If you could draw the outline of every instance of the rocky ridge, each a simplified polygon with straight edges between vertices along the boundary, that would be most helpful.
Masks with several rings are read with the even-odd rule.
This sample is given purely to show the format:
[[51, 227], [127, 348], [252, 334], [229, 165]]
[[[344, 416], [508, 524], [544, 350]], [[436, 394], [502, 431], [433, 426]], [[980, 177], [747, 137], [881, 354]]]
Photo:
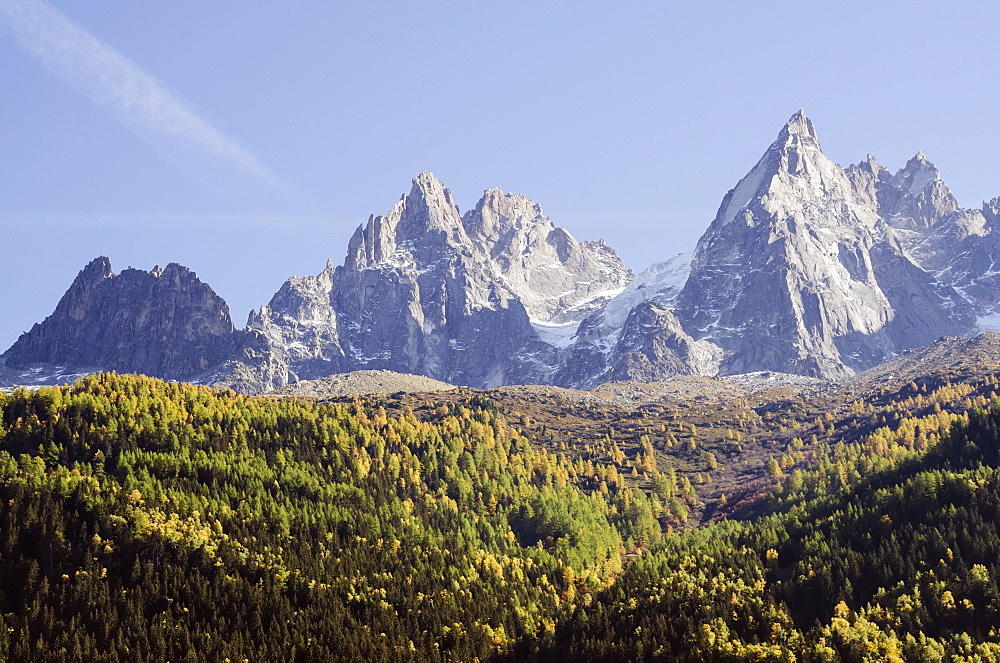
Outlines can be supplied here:
[[905, 350], [895, 357], [852, 377], [843, 384], [854, 391], [863, 392], [878, 390], [888, 383], [926, 382], [930, 375], [940, 383], [948, 382], [969, 382], [984, 375], [1000, 373], [1000, 333], [986, 332], [970, 337], [944, 337], [927, 346]]
[[143, 373], [168, 379], [191, 380], [232, 354], [238, 346], [238, 335], [232, 324], [227, 304], [192, 271], [175, 263], [148, 271], [129, 268], [119, 273], [113, 272], [108, 257], [99, 257], [81, 271], [49, 317], [22, 335], [0, 358], [8, 384], [48, 384], [71, 381], [79, 375], [100, 370]]
[[411, 189], [386, 215], [373, 216], [353, 233], [343, 265], [334, 268], [332, 260], [318, 276], [290, 278], [266, 306], [251, 314], [248, 324], [249, 339], [241, 354], [213, 373], [208, 380], [246, 391], [267, 391], [299, 380], [352, 371], [376, 369], [423, 375], [451, 383], [483, 387], [522, 381], [545, 381], [555, 359], [556, 349], [586, 314], [600, 309], [633, 278], [612, 249], [602, 242], [577, 242], [568, 231], [553, 224], [531, 198], [494, 189], [486, 191], [475, 207], [462, 216], [450, 191], [428, 171], [414, 178]]
[[920, 153], [893, 176], [871, 157], [858, 165], [843, 169], [824, 155], [813, 125], [801, 111], [793, 115], [761, 159], [726, 197], [691, 258], [658, 265], [657, 270], [674, 272], [668, 288], [648, 289], [644, 302], [636, 303], [639, 287], [630, 287], [607, 307], [581, 324], [570, 371], [558, 375], [564, 383], [598, 384], [607, 378], [660, 379], [670, 374], [726, 375], [768, 371], [841, 379], [871, 367], [908, 348], [926, 345], [943, 336], [969, 335], [990, 322], [997, 306], [993, 257], [997, 256], [996, 201], [985, 204], [982, 211], [961, 209], [934, 166]]
[[692, 337], [712, 341], [726, 352], [720, 370], [723, 374], [767, 370], [827, 377], [844, 377], [886, 359], [901, 349], [927, 344], [942, 335], [968, 332], [974, 322], [958, 308], [959, 295], [945, 287], [934, 287], [933, 277], [912, 260], [891, 232], [885, 220], [858, 195], [846, 171], [825, 156], [811, 122], [800, 112], [793, 116], [761, 160], [725, 198], [715, 220], [699, 242], [692, 263], [692, 272], [678, 298], [679, 316]]
[[165, 270], [112, 272], [106, 258], [85, 267], [52, 315], [0, 356], [0, 383], [58, 381], [96, 370], [132, 371], [262, 393], [290, 384], [354, 371], [387, 370], [478, 388], [517, 384], [544, 384], [589, 389], [606, 382], [658, 382], [678, 376], [789, 374], [841, 380], [943, 336], [962, 336], [1000, 327], [1000, 232], [1000, 197], [976, 209], [962, 209], [931, 162], [920, 152], [894, 175], [872, 157], [844, 169], [825, 156], [812, 123], [801, 111], [793, 115], [761, 158], [727, 195], [694, 252], [654, 265], [635, 278], [604, 242], [579, 242], [545, 216], [537, 203], [522, 195], [488, 189], [473, 209], [461, 214], [450, 191], [428, 171], [414, 178], [411, 189], [385, 215], [372, 215], [352, 236], [342, 265], [330, 261], [318, 275], [289, 278], [265, 306], [250, 314], [246, 330], [234, 330], [224, 303], [188, 269], [170, 264]]

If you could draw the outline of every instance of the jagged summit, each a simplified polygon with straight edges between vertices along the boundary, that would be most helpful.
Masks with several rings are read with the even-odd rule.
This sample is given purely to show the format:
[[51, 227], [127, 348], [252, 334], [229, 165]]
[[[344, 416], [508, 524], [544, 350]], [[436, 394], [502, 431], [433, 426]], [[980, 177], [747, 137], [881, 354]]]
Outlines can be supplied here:
[[109, 258], [102, 256], [92, 261], [81, 271], [49, 317], [22, 335], [0, 358], [0, 363], [18, 373], [20, 383], [31, 384], [46, 380], [48, 376], [107, 370], [144, 373], [172, 379], [192, 379], [200, 372], [221, 361], [236, 349], [235, 332], [226, 303], [191, 270], [172, 262], [162, 270], [146, 271], [129, 268], [117, 274], [112, 271]]
[[[870, 155], [862, 163], [848, 167], [846, 171], [860, 201], [875, 209], [878, 215], [897, 230], [924, 232], [961, 208], [950, 190], [941, 179], [939, 169], [921, 152], [917, 152], [905, 165], [893, 174]], [[902, 236], [902, 242], [907, 243], [909, 238]]]
[[780, 132], [777, 140], [775, 144], [788, 144], [794, 137], [802, 141], [809, 141], [815, 143], [819, 148], [819, 139], [812, 122], [805, 114], [804, 109], [800, 109], [790, 117]]
[[753, 168], [727, 193], [694, 252], [651, 267], [636, 279], [605, 242], [580, 242], [545, 215], [540, 204], [524, 195], [488, 188], [473, 208], [461, 214], [449, 189], [428, 170], [416, 175], [407, 192], [385, 214], [373, 215], [352, 236], [342, 266], [330, 260], [318, 275], [288, 279], [266, 305], [251, 313], [245, 333], [233, 330], [225, 304], [189, 270], [173, 263], [150, 272], [128, 269], [115, 275], [107, 258], [97, 258], [84, 268], [52, 315], [1, 356], [0, 372], [114, 369], [228, 385], [249, 392], [266, 391], [291, 382], [355, 370], [386, 369], [476, 387], [535, 382], [585, 388], [610, 379], [663, 380], [674, 374], [728, 375], [766, 371], [842, 379], [911, 347], [1000, 325], [1000, 197], [971, 210], [960, 207], [935, 166], [920, 151], [894, 174], [871, 156], [844, 169], [824, 155], [815, 127], [801, 109], [789, 118]]
[[771, 206], [784, 204], [789, 199], [788, 192], [795, 198], [815, 192], [836, 194], [850, 187], [842, 170], [824, 155], [813, 125], [803, 112], [799, 111], [792, 116], [758, 162], [724, 198], [713, 225], [721, 226], [737, 221], [745, 225], [758, 223], [750, 209], [755, 202], [763, 201]]
[[579, 242], [565, 229], [558, 226], [545, 216], [540, 205], [527, 196], [490, 189], [485, 192], [475, 207], [464, 215], [462, 220], [472, 243], [484, 250], [500, 278], [521, 301], [534, 322], [558, 324], [577, 323], [621, 291], [633, 275], [623, 264], [615, 251], [602, 242]]
[[[391, 261], [396, 250], [402, 245], [411, 244], [416, 247], [430, 249], [432, 244], [437, 249], [443, 244], [455, 246], [469, 243], [456, 205], [450, 190], [429, 171], [423, 171], [413, 179], [410, 192], [402, 197], [391, 210], [384, 215], [371, 215], [367, 223], [358, 227], [349, 243], [345, 266], [355, 268]], [[400, 261], [406, 256], [397, 256]]]
[[[413, 179], [410, 194], [403, 199], [403, 210], [399, 217], [399, 236], [404, 239], [419, 237], [428, 230], [435, 229], [450, 233], [458, 233], [461, 229], [459, 210], [451, 191], [429, 171], [423, 171]], [[457, 236], [453, 235], [453, 239], [461, 239]], [[393, 216], [391, 211], [389, 217]]]
[[378, 369], [420, 374], [451, 383], [480, 386], [543, 380], [552, 348], [539, 338], [556, 327], [559, 332], [571, 331], [589, 313], [601, 307], [633, 277], [612, 249], [603, 243], [579, 242], [543, 215], [541, 206], [526, 196], [489, 188], [474, 208], [461, 217], [450, 190], [427, 170], [413, 179], [411, 189], [385, 215], [374, 215], [353, 234], [343, 266], [334, 268], [331, 261], [319, 276], [290, 278], [267, 305], [251, 316], [248, 328], [253, 340], [241, 359], [218, 375], [223, 381], [246, 390], [249, 383], [264, 391], [301, 379], [314, 379], [337, 372]]
[[904, 167], [897, 171], [893, 179], [896, 187], [907, 192], [912, 192], [921, 190], [936, 182], [940, 182], [940, 173], [936, 166], [920, 151], [915, 156], [908, 160]]
[[[649, 302], [667, 305], [674, 315], [649, 316], [649, 310], [632, 309], [645, 315], [643, 328], [621, 326], [618, 349], [627, 336], [632, 356], [658, 356], [669, 365], [679, 356], [689, 371], [728, 374], [766, 370], [826, 377], [844, 377], [879, 362], [902, 349], [927, 344], [939, 336], [969, 333], [973, 326], [969, 309], [956, 288], [964, 277], [943, 276], [951, 258], [939, 251], [921, 263], [925, 247], [943, 247], [979, 232], [975, 214], [962, 216], [934, 166], [921, 153], [893, 176], [870, 155], [860, 164], [844, 169], [824, 155], [814, 125], [800, 110], [785, 124], [759, 161], [724, 198], [716, 217], [698, 243], [678, 296], [653, 295]], [[610, 375], [657, 375], [648, 361], [622, 365], [614, 352], [604, 353]], [[612, 347], [607, 326], [610, 315], [583, 323], [593, 347], [595, 330], [601, 332], [603, 347]], [[614, 300], [607, 311], [622, 308]], [[574, 351], [583, 358], [582, 344]]]
[[463, 224], [470, 237], [474, 237], [486, 242], [491, 254], [499, 242], [510, 233], [521, 231], [540, 224], [555, 227], [548, 218], [544, 216], [541, 205], [524, 195], [508, 193], [496, 188], [486, 190], [474, 208], [463, 215]]
[[106, 256], [99, 256], [90, 261], [81, 271], [78, 275], [77, 279], [83, 278], [86, 279], [97, 279], [106, 278], [113, 275], [110, 259]]

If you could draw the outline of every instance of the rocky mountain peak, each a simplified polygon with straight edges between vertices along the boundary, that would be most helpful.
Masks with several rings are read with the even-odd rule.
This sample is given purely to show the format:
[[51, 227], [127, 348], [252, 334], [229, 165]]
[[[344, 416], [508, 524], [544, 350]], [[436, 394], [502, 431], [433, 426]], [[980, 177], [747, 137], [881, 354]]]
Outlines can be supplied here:
[[779, 134], [777, 142], [784, 145], [795, 144], [815, 144], [816, 148], [820, 149], [819, 139], [811, 120], [806, 116], [804, 110], [802, 108], [791, 116]]
[[958, 210], [959, 204], [950, 190], [941, 179], [939, 171], [922, 152], [918, 152], [880, 190], [880, 212], [890, 225], [898, 229], [911, 230], [925, 230], [934, 226], [946, 216]]
[[991, 227], [995, 227], [1000, 221], [1000, 197], [996, 197], [988, 201], [984, 202], [982, 206], [982, 212], [987, 222]]
[[[785, 220], [801, 213], [802, 200], [813, 200], [825, 206], [833, 205], [850, 196], [853, 188], [844, 170], [824, 155], [811, 121], [800, 111], [791, 117], [762, 157], [750, 172], [724, 198], [716, 218], [706, 235], [711, 239], [720, 227], [733, 222], [752, 227], [766, 220], [776, 221], [780, 224], [772, 229], [781, 236], [791, 229], [779, 226]], [[822, 214], [812, 218], [823, 218]]]
[[474, 208], [463, 216], [462, 221], [468, 235], [476, 241], [485, 243], [492, 254], [498, 242], [511, 233], [527, 231], [538, 225], [554, 226], [548, 218], [543, 215], [541, 206], [530, 198], [520, 194], [506, 193], [499, 189], [490, 189], [485, 192]]
[[940, 173], [936, 167], [923, 153], [918, 151], [915, 156], [908, 160], [905, 166], [896, 173], [894, 181], [897, 187], [906, 192], [920, 191], [936, 181], [940, 181]]
[[358, 269], [377, 264], [419, 262], [431, 263], [438, 259], [440, 251], [469, 245], [469, 241], [451, 191], [429, 171], [422, 171], [413, 181], [409, 194], [404, 195], [387, 214], [369, 217], [368, 223], [357, 228], [349, 243], [345, 266], [349, 269]]
[[81, 320], [87, 315], [88, 309], [84, 303], [90, 300], [94, 291], [99, 288], [105, 280], [115, 276], [109, 258], [104, 255], [94, 259], [81, 270], [60, 302], [66, 316], [74, 320]]
[[121, 372], [138, 372], [174, 379], [190, 379], [199, 372], [220, 361], [236, 348], [235, 332], [226, 303], [193, 272], [173, 262], [162, 270], [146, 271], [129, 268], [115, 275], [107, 257], [99, 257], [81, 271], [52, 314], [18, 339], [0, 358], [9, 370], [24, 371], [22, 379], [29, 384], [54, 371], [62, 374], [98, 370], [115, 370]]
[[99, 256], [87, 264], [79, 273], [77, 277], [77, 281], [83, 280], [90, 281], [98, 281], [113, 275], [111, 263], [108, 257], [104, 256]]
[[[899, 210], [925, 209], [923, 197], [887, 199], [900, 189], [873, 157], [847, 171], [822, 154], [813, 125], [800, 113], [795, 114], [759, 162], [726, 198], [715, 221], [698, 243], [689, 277], [678, 299], [678, 317], [693, 340], [710, 340], [726, 352], [720, 371], [736, 373], [762, 369], [830, 377], [842, 376], [886, 358], [896, 348], [923, 344], [942, 334], [959, 332], [966, 320], [951, 320], [949, 294], [929, 288], [932, 278], [911, 261], [895, 239], [884, 239], [882, 211], [889, 202]], [[934, 173], [928, 162], [916, 158], [909, 167], [910, 180], [940, 182], [921, 178]], [[935, 195], [941, 191], [931, 184], [930, 193]], [[912, 313], [918, 300], [921, 314]]]
[[871, 154], [867, 154], [865, 159], [858, 164], [849, 166], [847, 171], [857, 171], [862, 172], [869, 176], [874, 180], [879, 181], [892, 178], [890, 171], [879, 163], [876, 157]]
[[464, 233], [459, 212], [451, 191], [429, 171], [422, 171], [417, 177], [413, 178], [410, 193], [402, 199], [402, 209], [396, 208], [387, 215], [389, 219], [396, 220], [394, 212], [399, 209], [397, 225], [397, 236], [399, 241], [421, 238], [429, 232], [437, 231], [446, 233], [453, 241], [464, 242]]
[[786, 194], [791, 193], [796, 196], [831, 196], [835, 198], [843, 197], [849, 187], [844, 171], [824, 155], [817, 133], [810, 121], [801, 110], [790, 118], [762, 160], [768, 167], [767, 172], [774, 176], [763, 180], [771, 199], [777, 196], [771, 203], [781, 205]]
[[527, 196], [491, 189], [486, 191], [475, 207], [464, 215], [463, 223], [472, 242], [478, 250], [484, 251], [487, 259], [497, 271], [500, 279], [523, 303], [533, 321], [541, 323], [569, 324], [579, 322], [588, 314], [601, 307], [631, 280], [632, 274], [623, 264], [615, 251], [604, 244], [589, 242], [580, 243], [566, 230], [556, 225], [543, 214], [541, 206]]
[[884, 196], [884, 191], [887, 189], [896, 190], [892, 182], [893, 177], [889, 170], [879, 164], [873, 155], [868, 154], [865, 160], [857, 164], [851, 165], [845, 170], [848, 178], [852, 184], [859, 202], [873, 209], [878, 209], [880, 205], [880, 197]]
[[176, 285], [180, 285], [186, 282], [196, 282], [201, 283], [197, 276], [197, 274], [188, 268], [180, 264], [171, 262], [165, 268], [161, 269], [157, 267], [150, 271], [150, 275], [156, 278], [171, 281]]

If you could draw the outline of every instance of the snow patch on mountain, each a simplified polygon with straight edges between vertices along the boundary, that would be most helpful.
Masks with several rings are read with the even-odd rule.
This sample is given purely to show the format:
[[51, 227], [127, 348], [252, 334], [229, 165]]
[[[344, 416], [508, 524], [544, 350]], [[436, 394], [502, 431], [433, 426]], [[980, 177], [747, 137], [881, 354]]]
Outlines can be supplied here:
[[565, 348], [572, 344], [581, 322], [553, 323], [543, 321], [531, 320], [531, 324], [538, 336], [540, 340], [557, 348]]
[[691, 269], [692, 251], [679, 254], [668, 260], [652, 265], [642, 272], [608, 303], [602, 314], [605, 327], [612, 329], [620, 329], [624, 324], [630, 311], [642, 302], [653, 301], [667, 308], [672, 306], [687, 279]]
[[1000, 332], [1000, 311], [998, 311], [976, 318], [976, 328], [981, 332]]

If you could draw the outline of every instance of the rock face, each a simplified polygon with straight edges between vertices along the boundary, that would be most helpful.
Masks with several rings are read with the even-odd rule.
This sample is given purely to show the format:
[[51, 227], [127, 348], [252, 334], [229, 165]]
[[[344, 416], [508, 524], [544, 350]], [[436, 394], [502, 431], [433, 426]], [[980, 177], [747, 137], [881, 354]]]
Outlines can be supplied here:
[[341, 322], [342, 338], [352, 360], [352, 369], [379, 368], [423, 375], [451, 383], [482, 386], [500, 383], [504, 363], [535, 336], [524, 305], [500, 278], [482, 251], [468, 236], [450, 191], [426, 171], [414, 180], [412, 190], [384, 216], [372, 217], [365, 228], [359, 228], [351, 239], [344, 265], [335, 271], [331, 299]]
[[840, 379], [943, 336], [963, 336], [1000, 327], [1000, 197], [976, 209], [962, 209], [931, 162], [919, 153], [894, 175], [871, 158], [844, 169], [825, 156], [812, 124], [801, 111], [793, 115], [758, 162], [726, 196], [694, 252], [652, 266], [635, 279], [605, 243], [580, 242], [545, 217], [539, 205], [525, 196], [488, 189], [473, 209], [461, 214], [450, 191], [428, 171], [413, 179], [411, 190], [384, 215], [373, 216], [353, 234], [342, 266], [329, 262], [317, 276], [291, 277], [264, 307], [250, 314], [246, 331], [234, 332], [224, 303], [190, 271], [176, 265], [148, 273], [133, 269], [114, 275], [106, 259], [97, 259], [82, 272], [50, 318], [25, 335], [0, 358], [0, 380], [39, 381], [97, 369], [132, 371], [227, 386], [252, 394], [350, 371], [388, 370], [476, 387], [537, 383], [587, 389], [610, 380], [656, 381], [679, 375], [719, 376], [766, 372]]
[[978, 326], [984, 330], [996, 328], [996, 314], [1000, 301], [1000, 272], [993, 267], [1000, 256], [1000, 235], [997, 231], [1000, 197], [984, 203], [981, 209], [961, 209], [935, 167], [919, 152], [907, 165], [892, 177], [869, 156], [868, 162], [851, 168], [849, 172], [867, 194], [874, 189], [873, 203], [899, 243], [916, 264], [932, 275], [937, 285], [953, 288], [961, 298], [961, 307], [978, 317]]
[[334, 268], [331, 262], [319, 276], [289, 279], [267, 305], [250, 316], [247, 339], [240, 356], [210, 376], [213, 381], [251, 391], [271, 390], [287, 383], [348, 371], [382, 369], [422, 375], [455, 384], [483, 387], [512, 383], [545, 381], [557, 362], [556, 349], [539, 335], [571, 332], [585, 315], [602, 307], [633, 278], [612, 249], [603, 243], [579, 242], [544, 216], [539, 205], [524, 196], [489, 189], [473, 210], [461, 215], [450, 191], [428, 171], [413, 180], [411, 190], [385, 215], [373, 216], [351, 237], [344, 265]]
[[[858, 195], [846, 171], [824, 156], [811, 122], [801, 112], [792, 117], [759, 163], [725, 198], [717, 216], [697, 246], [688, 280], [678, 299], [679, 316], [692, 337], [712, 341], [726, 352], [720, 370], [724, 375], [766, 370], [824, 377], [842, 377], [883, 360], [900, 349], [928, 344], [941, 335], [954, 335], [970, 329], [972, 321], [954, 310], [958, 299], [954, 292], [933, 288], [933, 279], [907, 255], [883, 218]], [[920, 197], [908, 194], [927, 177], [927, 168], [920, 164], [911, 177], [896, 178], [905, 189], [898, 194], [896, 207], [916, 214], [905, 222], [913, 228], [931, 227], [931, 211]], [[932, 202], [950, 203], [935, 197]]]
[[940, 224], [943, 232], [937, 233], [934, 238], [936, 246], [936, 264], [940, 266], [934, 273], [938, 280], [951, 286], [962, 296], [966, 304], [977, 315], [977, 325], [980, 331], [1000, 331], [1000, 213], [1000, 197], [983, 204], [981, 210], [959, 210]]
[[[556, 382], [587, 386], [609, 378], [648, 379], [650, 375], [681, 374], [725, 375], [770, 371], [840, 379], [888, 359], [903, 349], [925, 345], [944, 335], [966, 335], [997, 309], [996, 275], [992, 273], [993, 258], [1000, 255], [992, 225], [996, 220], [997, 204], [989, 203], [981, 210], [962, 210], [933, 165], [920, 153], [893, 176], [870, 156], [866, 162], [844, 169], [825, 157], [812, 124], [801, 111], [792, 116], [763, 157], [724, 199], [714, 221], [700, 240], [685, 274], [681, 263], [664, 263], [638, 278], [615, 301], [583, 322], [575, 344], [566, 351], [574, 366], [557, 373]], [[657, 286], [658, 272], [675, 274], [668, 286]]]
[[81, 271], [50, 316], [22, 335], [0, 358], [0, 362], [12, 375], [8, 379], [23, 384], [48, 383], [61, 376], [104, 370], [141, 373], [179, 380], [190, 379], [221, 361], [235, 350], [238, 340], [225, 302], [193, 272], [173, 262], [163, 269], [155, 268], [149, 272], [130, 268], [115, 274], [107, 257], [94, 259]]
[[485, 192], [475, 208], [464, 215], [462, 222], [471, 243], [486, 252], [496, 273], [524, 306], [533, 322], [555, 324], [576, 324], [588, 314], [601, 309], [610, 299], [621, 292], [633, 276], [622, 263], [616, 252], [603, 242], [577, 242], [565, 229], [558, 227], [542, 214], [541, 207], [529, 198], [492, 189]]
[[610, 380], [629, 380], [646, 381], [666, 379], [675, 375], [693, 374], [716, 375], [721, 355], [719, 348], [707, 342], [697, 342], [685, 332], [674, 311], [677, 298], [690, 272], [692, 254], [687, 253], [653, 265], [640, 274], [603, 308], [590, 315], [580, 324], [572, 344], [561, 352], [558, 371], [552, 377], [552, 383], [578, 388], [590, 388]]

